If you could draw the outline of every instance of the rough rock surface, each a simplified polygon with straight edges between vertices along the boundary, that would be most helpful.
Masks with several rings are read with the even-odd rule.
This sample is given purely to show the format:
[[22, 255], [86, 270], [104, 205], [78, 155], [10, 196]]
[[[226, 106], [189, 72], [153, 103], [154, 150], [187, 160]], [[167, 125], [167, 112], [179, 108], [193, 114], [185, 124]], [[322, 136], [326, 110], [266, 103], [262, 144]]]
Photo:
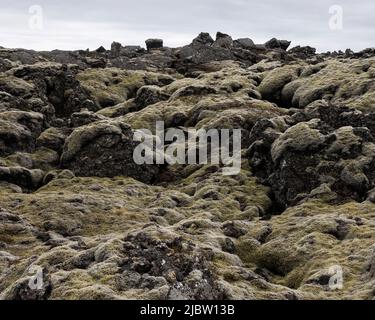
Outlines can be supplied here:
[[[218, 31], [215, 40], [207, 33], [201, 33], [190, 44], [180, 48], [166, 48], [158, 38], [147, 41], [147, 50], [114, 42], [109, 50], [103, 47], [94, 50], [38, 52], [29, 50], [0, 48], [0, 299], [370, 299], [374, 299], [375, 271], [375, 49], [317, 54], [315, 48], [298, 46], [288, 50], [291, 42], [274, 38], [264, 44], [256, 44], [249, 38], [236, 39]], [[136, 165], [133, 158], [135, 129], [149, 129], [154, 135], [156, 121], [164, 121], [165, 128], [194, 129], [240, 129], [242, 133], [242, 170], [235, 176], [224, 176], [221, 164]], [[333, 267], [339, 267], [343, 276], [342, 288], [332, 288], [330, 281], [335, 274]], [[29, 286], [38, 269], [42, 275], [39, 291]]]
[[283, 206], [294, 204], [306, 198], [324, 194], [329, 194], [330, 201], [339, 202], [352, 199], [361, 202], [366, 200], [369, 191], [375, 187], [375, 183], [373, 171], [375, 146], [374, 142], [374, 114], [367, 114], [345, 107], [337, 107], [321, 102], [317, 102], [300, 112], [295, 113], [291, 116], [280, 117], [267, 120], [260, 120], [254, 126], [250, 135], [250, 140], [254, 141], [249, 150], [249, 157], [255, 174], [263, 178], [273, 188], [277, 201]]

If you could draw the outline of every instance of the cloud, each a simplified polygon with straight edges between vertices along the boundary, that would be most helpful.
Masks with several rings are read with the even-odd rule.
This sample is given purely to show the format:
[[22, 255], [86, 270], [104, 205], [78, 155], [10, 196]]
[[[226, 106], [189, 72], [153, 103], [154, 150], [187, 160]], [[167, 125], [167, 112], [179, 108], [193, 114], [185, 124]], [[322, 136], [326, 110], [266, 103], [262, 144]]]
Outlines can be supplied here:
[[[327, 1], [323, 0], [308, 1], [294, 0], [250, 0], [192, 0], [188, 1], [166, 0], [145, 0], [129, 1], [111, 0], [103, 1], [95, 0], [87, 1], [67, 0], [63, 1], [51, 0], [20, 0], [16, 1], [0, 0], [2, 5], [0, 16], [1, 45], [7, 47], [23, 47], [40, 50], [63, 49], [94, 49], [102, 45], [108, 47], [112, 41], [119, 41], [124, 44], [144, 44], [144, 40], [150, 37], [162, 37], [168, 46], [179, 46], [189, 43], [200, 31], [207, 31], [213, 34], [217, 31], [229, 33], [234, 37], [250, 37], [260, 44], [273, 37], [292, 40], [293, 45], [311, 45], [322, 51], [351, 48], [357, 50], [375, 46], [373, 39], [375, 24], [373, 17], [375, 10], [375, 2], [371, 0], [363, 0], [355, 2], [348, 0]], [[341, 5], [344, 10], [344, 29], [339, 31], [329, 30], [328, 23], [330, 18], [329, 7], [334, 4]], [[30, 18], [29, 7], [36, 4], [43, 8], [44, 26], [43, 30], [31, 30], [28, 23]]]

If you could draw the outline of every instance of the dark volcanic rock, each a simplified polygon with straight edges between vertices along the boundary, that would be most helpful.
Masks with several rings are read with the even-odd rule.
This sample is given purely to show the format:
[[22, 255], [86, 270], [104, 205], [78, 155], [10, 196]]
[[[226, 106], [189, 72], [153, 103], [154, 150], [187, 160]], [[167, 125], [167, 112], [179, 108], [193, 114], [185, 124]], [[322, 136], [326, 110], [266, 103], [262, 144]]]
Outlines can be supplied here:
[[103, 120], [106, 118], [104, 117], [96, 114], [86, 109], [79, 112], [73, 113], [71, 116], [71, 126], [75, 128], [78, 127], [86, 125], [92, 123], [96, 121]]
[[44, 118], [42, 114], [33, 112], [13, 111], [0, 112], [0, 155], [7, 155], [17, 151], [22, 151], [29, 152], [33, 150], [35, 146], [35, 141], [36, 139], [44, 129]]
[[133, 140], [133, 132], [130, 127], [120, 122], [99, 121], [88, 125], [77, 128], [67, 139], [62, 153], [61, 162], [62, 167], [69, 169], [74, 172], [77, 176], [91, 176], [104, 177], [127, 176], [149, 183], [154, 181], [159, 170], [157, 165], [139, 165], [134, 162], [133, 157], [133, 152], [138, 143]]
[[42, 183], [44, 176], [44, 172], [41, 170], [35, 169], [37, 170], [30, 170], [25, 168], [19, 167], [0, 167], [0, 181], [5, 181], [19, 186], [27, 190], [34, 190], [40, 187]]
[[90, 68], [105, 68], [107, 63], [105, 59], [103, 58], [85, 58], [84, 61]]
[[265, 47], [269, 49], [278, 49], [287, 50], [291, 43], [290, 41], [286, 40], [279, 40], [275, 38], [272, 38], [272, 39], [265, 43]]
[[42, 60], [38, 52], [32, 50], [20, 49], [1, 49], [0, 47], [0, 57], [14, 62], [18, 62], [22, 64], [33, 64], [39, 62], [43, 61]]
[[43, 280], [41, 288], [37, 290], [30, 288], [30, 281], [34, 281], [31, 277], [27, 277], [16, 282], [12, 288], [4, 297], [5, 300], [33, 300], [31, 301], [40, 300], [47, 300], [51, 294], [52, 288], [51, 282], [48, 276], [48, 272], [43, 271]]
[[143, 86], [138, 90], [135, 98], [135, 102], [140, 110], [149, 105], [151, 105], [161, 101], [167, 100], [170, 97], [162, 92], [160, 87], [156, 86]]
[[178, 299], [197, 300], [207, 299], [211, 300], [221, 299], [225, 298], [225, 294], [218, 284], [211, 271], [211, 267], [212, 254], [208, 251], [203, 253], [197, 248], [180, 238], [167, 241], [162, 241], [150, 238], [146, 233], [141, 232], [137, 234], [128, 236], [124, 241], [124, 251], [126, 251], [128, 256], [122, 264], [122, 269], [125, 271], [123, 275], [128, 276], [130, 272], [139, 274], [137, 283], [127, 283], [135, 287], [143, 285], [139, 282], [145, 283], [145, 279], [141, 276], [145, 274], [152, 277], [160, 277], [171, 287], [166, 298], [174, 300]]
[[122, 47], [121, 43], [115, 42], [114, 41], [111, 45], [111, 54], [113, 58], [116, 58], [120, 56]]
[[182, 72], [187, 72], [187, 70], [192, 69], [192, 70], [197, 69], [199, 70], [202, 65], [210, 62], [234, 59], [234, 55], [229, 49], [225, 47], [229, 43], [228, 38], [224, 35], [220, 33], [218, 39], [219, 41], [215, 43], [211, 42], [212, 38], [207, 33], [202, 33], [195, 38], [191, 44], [180, 49], [177, 52], [178, 61], [176, 63], [176, 69]]
[[256, 49], [256, 46], [254, 42], [249, 38], [241, 38], [234, 41], [234, 45], [235, 47], [239, 47], [245, 49], [251, 50], [252, 49]]
[[306, 59], [316, 54], [316, 49], [309, 46], [301, 47], [302, 46], [298, 46], [291, 48], [288, 52], [288, 53], [293, 55], [298, 58], [302, 59]]
[[216, 36], [216, 40], [213, 45], [219, 47], [230, 49], [233, 45], [233, 40], [229, 35], [219, 32], [218, 32]]
[[20, 78], [27, 81], [31, 81], [35, 86], [42, 97], [46, 97], [46, 101], [54, 106], [56, 116], [61, 117], [67, 117], [72, 113], [80, 110], [84, 101], [88, 99], [87, 95], [81, 87], [79, 81], [75, 78], [77, 71], [77, 66], [68, 66], [63, 64], [47, 63], [40, 63], [42, 64], [25, 65], [12, 70], [15, 77]]
[[194, 40], [193, 38], [192, 44], [195, 45], [211, 45], [215, 42], [214, 41], [210, 35], [211, 34], [207, 33], [201, 32]]
[[66, 139], [71, 133], [73, 129], [69, 128], [59, 128], [51, 127], [46, 130], [38, 137], [36, 141], [36, 145], [39, 147], [43, 147], [51, 149], [56, 151], [60, 153], [61, 152]]
[[150, 51], [154, 49], [159, 49], [163, 48], [163, 40], [161, 39], [149, 39], [145, 41], [147, 48], [148, 51]]
[[374, 114], [362, 115], [353, 110], [331, 106], [323, 104], [295, 114], [291, 117], [276, 118], [269, 120], [261, 120], [256, 123], [251, 133], [250, 138], [252, 145], [249, 150], [250, 163], [254, 170], [255, 174], [262, 178], [264, 182], [270, 185], [279, 204], [284, 207], [295, 204], [301, 200], [321, 193], [334, 194], [333, 200], [338, 201], [345, 199], [364, 200], [368, 191], [375, 187], [375, 177], [373, 170], [375, 163]]
[[4, 72], [12, 68], [12, 62], [8, 59], [4, 59], [0, 58], [0, 72]]
[[100, 53], [105, 53], [106, 51], [106, 49], [102, 46], [100, 46], [97, 50], [96, 48], [96, 52], [102, 54]]

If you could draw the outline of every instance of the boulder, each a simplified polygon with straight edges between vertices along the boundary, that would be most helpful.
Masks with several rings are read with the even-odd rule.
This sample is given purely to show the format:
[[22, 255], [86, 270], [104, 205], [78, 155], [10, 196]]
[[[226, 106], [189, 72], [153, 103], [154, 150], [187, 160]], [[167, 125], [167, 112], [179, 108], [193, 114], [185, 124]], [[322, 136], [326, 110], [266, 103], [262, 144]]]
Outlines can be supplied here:
[[233, 40], [229, 35], [219, 32], [218, 32], [216, 36], [216, 40], [213, 45], [219, 47], [229, 49], [233, 46]]
[[122, 46], [121, 43], [117, 42], [113, 42], [111, 45], [111, 54], [113, 58], [119, 57], [121, 53]]
[[71, 122], [71, 126], [75, 128], [78, 127], [86, 125], [96, 121], [103, 120], [105, 119], [105, 117], [101, 115], [99, 115], [93, 112], [86, 109], [84, 109], [79, 112], [73, 113], [70, 118]]
[[249, 50], [256, 49], [256, 46], [254, 42], [249, 38], [239, 38], [241, 39], [234, 40], [234, 46]]
[[[204, 64], [211, 63], [216, 61], [231, 60], [235, 59], [233, 54], [230, 49], [226, 48], [225, 46], [228, 42], [229, 39], [225, 37], [225, 34], [222, 39], [220, 36], [224, 34], [219, 33], [219, 40], [215, 46], [212, 39], [209, 34], [205, 33], [201, 33], [195, 38], [191, 44], [186, 46], [182, 48], [177, 51], [177, 56], [178, 60], [175, 64], [175, 66], [180, 72], [184, 73], [188, 70], [193, 70], [200, 69]], [[223, 46], [222, 48], [221, 43]]]
[[51, 294], [52, 288], [51, 282], [46, 272], [43, 270], [43, 277], [42, 288], [37, 290], [30, 288], [29, 282], [30, 284], [31, 277], [25, 277], [18, 280], [5, 292], [0, 297], [3, 300], [28, 300], [32, 301], [41, 300], [47, 300]]
[[267, 73], [262, 81], [258, 87], [258, 89], [261, 94], [263, 99], [274, 102], [280, 104], [285, 103], [285, 107], [287, 107], [289, 101], [283, 101], [282, 92], [285, 86], [286, 85], [294, 80], [298, 79], [301, 68], [299, 65], [287, 65], [280, 68], [277, 68]]
[[211, 45], [215, 42], [214, 41], [210, 35], [211, 34], [207, 33], [202, 32], [192, 41], [192, 45]]
[[54, 150], [58, 152], [61, 152], [66, 139], [70, 134], [72, 130], [71, 128], [59, 128], [51, 127], [46, 130], [38, 137], [36, 141], [36, 145], [39, 147], [43, 147], [48, 148]]
[[84, 61], [90, 68], [105, 68], [107, 63], [107, 61], [103, 58], [85, 58]]
[[143, 86], [138, 90], [135, 98], [135, 102], [138, 108], [142, 109], [148, 106], [156, 103], [162, 101], [169, 99], [169, 95], [163, 93], [160, 87], [156, 86]]
[[256, 175], [262, 178], [264, 183], [268, 184], [272, 189], [278, 204], [284, 207], [294, 205], [304, 199], [311, 197], [324, 187], [336, 194], [335, 201], [341, 201], [345, 199], [351, 199], [359, 201], [366, 199], [368, 191], [375, 187], [375, 176], [372, 169], [375, 165], [375, 146], [373, 121], [374, 115], [359, 115], [353, 110], [321, 104], [317, 106], [313, 106], [290, 117], [280, 117], [268, 120], [261, 120], [256, 123], [251, 132], [250, 137], [252, 144], [249, 150], [250, 162]]
[[301, 59], [306, 59], [311, 57], [315, 55], [316, 53], [316, 49], [312, 47], [308, 46], [300, 47], [302, 46], [297, 46], [292, 48], [288, 51], [288, 55], [289, 54]]
[[4, 59], [0, 58], [0, 72], [4, 72], [12, 68], [13, 66], [13, 65], [12, 61], [8, 60], [9, 59]]
[[265, 43], [265, 47], [269, 49], [278, 49], [287, 50], [291, 43], [290, 41], [286, 40], [279, 40], [275, 38], [272, 38], [272, 39]]
[[27, 191], [36, 189], [40, 187], [42, 183], [44, 176], [44, 172], [38, 169], [32, 170], [27, 169], [22, 167], [0, 167], [0, 181], [5, 181], [17, 185], [21, 187]]
[[64, 146], [61, 158], [61, 166], [70, 170], [78, 176], [86, 176], [106, 177], [125, 176], [132, 177], [140, 181], [151, 183], [155, 179], [158, 173], [159, 169], [157, 165], [139, 165], [134, 162], [133, 157], [133, 152], [138, 143], [133, 140], [133, 132], [129, 126], [119, 121], [113, 121], [103, 120], [75, 129], [67, 139]]
[[35, 147], [35, 141], [42, 131], [44, 127], [44, 118], [42, 114], [33, 112], [15, 111], [8, 111], [0, 113], [0, 155], [7, 155], [17, 151], [31, 152]]
[[97, 53], [102, 54], [106, 52], [107, 50], [102, 46], [101, 46], [95, 50]]
[[[127, 257], [124, 261], [123, 268], [124, 272], [123, 275], [129, 280], [125, 283], [131, 288], [140, 282], [168, 284], [170, 288], [165, 298], [173, 300], [178, 299], [188, 300], [201, 298], [202, 299], [224, 299], [225, 293], [210, 271], [212, 256], [209, 252], [204, 251], [190, 243], [186, 243], [182, 238], [178, 238], [165, 240], [159, 240], [147, 234], [147, 230], [127, 236], [124, 240], [124, 252], [127, 252]], [[130, 276], [130, 272], [134, 281], [129, 281]]]
[[160, 49], [163, 48], [163, 40], [161, 39], [149, 39], [145, 41], [148, 52], [149, 51], [156, 49]]
[[24, 65], [11, 70], [14, 76], [21, 79], [34, 84], [35, 90], [41, 98], [49, 103], [55, 110], [54, 114], [58, 117], [66, 118], [72, 113], [80, 110], [84, 101], [88, 98], [86, 93], [76, 78], [78, 66], [57, 63], [45, 62], [43, 63], [37, 63], [33, 65]]

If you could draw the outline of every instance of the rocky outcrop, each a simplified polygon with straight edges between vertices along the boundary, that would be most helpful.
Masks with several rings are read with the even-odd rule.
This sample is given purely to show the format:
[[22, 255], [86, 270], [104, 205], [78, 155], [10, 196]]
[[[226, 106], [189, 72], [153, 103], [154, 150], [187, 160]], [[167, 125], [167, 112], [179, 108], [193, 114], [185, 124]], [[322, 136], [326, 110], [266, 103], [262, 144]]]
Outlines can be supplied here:
[[272, 39], [265, 43], [265, 47], [271, 49], [278, 49], [287, 50], [291, 43], [290, 41], [286, 40], [279, 40], [275, 38], [272, 38]]
[[74, 130], [70, 136], [66, 139], [61, 158], [61, 164], [63, 168], [67, 168], [73, 171], [76, 175], [83, 176], [109, 177], [122, 176], [134, 177], [138, 180], [150, 183], [155, 180], [158, 170], [157, 166], [139, 165], [134, 162], [133, 157], [133, 153], [137, 143], [133, 139], [134, 134], [130, 127], [123, 123], [114, 121], [109, 122], [105, 120], [80, 127]]
[[44, 118], [42, 114], [33, 112], [15, 111], [7, 111], [3, 112], [0, 112], [0, 155], [7, 155], [17, 151], [32, 151], [35, 147], [36, 138], [40, 135], [44, 128]]
[[287, 52], [290, 54], [300, 59], [306, 59], [311, 57], [315, 55], [316, 53], [316, 49], [309, 46], [301, 47], [302, 46], [297, 46], [292, 48]]
[[135, 102], [139, 109], [142, 109], [148, 106], [156, 103], [162, 101], [167, 100], [169, 99], [169, 95], [163, 93], [161, 88], [157, 86], [143, 86], [137, 91], [135, 99]]
[[350, 199], [361, 201], [366, 199], [369, 191], [375, 187], [372, 171], [374, 164], [375, 149], [374, 140], [373, 114], [364, 115], [348, 108], [340, 108], [318, 103], [317, 107], [313, 105], [302, 112], [285, 117], [259, 121], [254, 127], [250, 135], [250, 139], [253, 143], [249, 150], [250, 161], [255, 173], [264, 179], [264, 182], [272, 186], [277, 201], [283, 207], [294, 205], [304, 199], [326, 194], [334, 201], [339, 202]]
[[19, 167], [0, 167], [0, 181], [5, 181], [22, 187], [28, 190], [34, 190], [41, 186], [44, 175], [44, 172], [40, 170], [30, 170], [25, 168]]
[[160, 49], [163, 48], [163, 40], [161, 39], [149, 39], [145, 41], [147, 48], [148, 52], [149, 51], [156, 49]]

